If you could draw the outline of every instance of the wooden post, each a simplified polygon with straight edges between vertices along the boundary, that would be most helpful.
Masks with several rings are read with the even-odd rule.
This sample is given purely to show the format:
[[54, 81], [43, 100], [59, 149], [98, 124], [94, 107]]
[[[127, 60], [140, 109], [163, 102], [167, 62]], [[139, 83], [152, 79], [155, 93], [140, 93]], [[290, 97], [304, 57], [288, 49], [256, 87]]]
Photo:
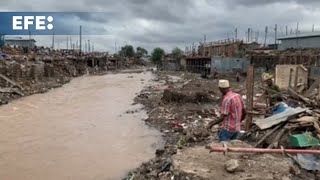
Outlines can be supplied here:
[[291, 67], [290, 72], [289, 83], [289, 87], [292, 88], [292, 81], [293, 71], [294, 71]]
[[[247, 91], [246, 95], [247, 100], [246, 98], [247, 111], [252, 111], [253, 109], [253, 103], [254, 85], [254, 68], [253, 64], [251, 64], [248, 69], [247, 77], [246, 82], [246, 87]], [[249, 114], [248, 112], [246, 119], [246, 131], [250, 130], [251, 125], [252, 121], [252, 114]]]
[[297, 86], [298, 82], [299, 72], [300, 66], [296, 67], [295, 77], [294, 86], [294, 90], [297, 90]]

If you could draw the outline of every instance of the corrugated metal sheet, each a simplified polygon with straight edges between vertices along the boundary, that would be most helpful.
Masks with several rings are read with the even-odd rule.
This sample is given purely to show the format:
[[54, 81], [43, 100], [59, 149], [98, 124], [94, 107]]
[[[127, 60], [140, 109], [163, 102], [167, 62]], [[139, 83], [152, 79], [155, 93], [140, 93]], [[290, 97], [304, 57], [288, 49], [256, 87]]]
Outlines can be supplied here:
[[284, 50], [290, 48], [320, 48], [320, 38], [319, 36], [317, 37], [305, 37], [286, 39], [281, 40], [281, 44], [279, 46], [279, 50]]
[[217, 68], [218, 72], [223, 73], [231, 73], [240, 71], [241, 72], [246, 72], [249, 64], [249, 61], [245, 58], [241, 58], [229, 57], [214, 56], [212, 59], [211, 70], [213, 71], [214, 68]]
[[283, 112], [269, 117], [264, 119], [258, 120], [255, 122], [254, 123], [262, 130], [270, 128], [275, 125], [280, 124], [280, 123], [289, 120], [287, 119], [295, 115], [300, 114], [308, 110], [308, 108], [303, 108], [299, 107], [297, 108], [293, 108], [289, 107], [286, 111]]

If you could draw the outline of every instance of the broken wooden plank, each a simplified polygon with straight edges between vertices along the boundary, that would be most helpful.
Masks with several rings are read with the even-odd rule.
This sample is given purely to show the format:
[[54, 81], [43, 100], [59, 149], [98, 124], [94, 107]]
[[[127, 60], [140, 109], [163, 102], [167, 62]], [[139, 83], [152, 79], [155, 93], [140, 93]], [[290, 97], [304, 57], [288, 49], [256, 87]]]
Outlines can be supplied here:
[[291, 117], [302, 113], [307, 111], [309, 109], [307, 108], [303, 108], [297, 107], [299, 108], [294, 108], [288, 107], [284, 112], [274, 115], [264, 119], [258, 120], [255, 121], [257, 122], [253, 122], [262, 130], [267, 129], [273, 127], [273, 126], [281, 123], [286, 121]]
[[14, 93], [18, 94], [22, 96], [24, 96], [24, 93], [22, 92], [17, 88], [0, 88], [0, 93]]
[[281, 129], [273, 141], [267, 148], [267, 149], [278, 148], [280, 140], [281, 140], [281, 138], [287, 129], [286, 128], [282, 128], [284, 129]]
[[292, 89], [290, 88], [288, 88], [288, 91], [291, 96], [297, 99], [299, 99], [303, 101], [305, 103], [309, 105], [312, 105], [312, 103], [309, 99], [304, 97], [301, 95], [300, 95]]
[[306, 98], [307, 96], [307, 98], [311, 96], [314, 90], [318, 87], [319, 87], [320, 83], [320, 79], [317, 79], [306, 92], [304, 95]]
[[0, 93], [12, 93], [13, 92], [12, 88], [0, 88]]
[[[247, 77], [246, 81], [247, 97], [246, 102], [248, 112], [253, 110], [253, 102], [254, 84], [254, 66], [252, 65], [250, 65], [248, 69]], [[252, 114], [247, 114], [246, 121], [246, 130], [249, 131], [252, 123], [252, 118], [253, 120]]]
[[280, 125], [279, 125], [273, 129], [261, 138], [254, 146], [255, 147], [257, 147], [267, 139], [265, 138], [267, 138], [272, 134], [278, 129], [283, 126], [282, 125], [281, 123]]
[[303, 116], [303, 117], [296, 119], [291, 120], [288, 122], [295, 123], [312, 123], [318, 120], [319, 118], [320, 117], [308, 116]]
[[4, 75], [2, 74], [0, 74], [0, 78], [1, 78], [8, 82], [15, 87], [17, 87], [21, 89], [22, 91], [23, 89], [23, 87], [19, 85], [15, 82]]
[[24, 94], [20, 89], [16, 88], [12, 88], [13, 92], [22, 96], [24, 96]]

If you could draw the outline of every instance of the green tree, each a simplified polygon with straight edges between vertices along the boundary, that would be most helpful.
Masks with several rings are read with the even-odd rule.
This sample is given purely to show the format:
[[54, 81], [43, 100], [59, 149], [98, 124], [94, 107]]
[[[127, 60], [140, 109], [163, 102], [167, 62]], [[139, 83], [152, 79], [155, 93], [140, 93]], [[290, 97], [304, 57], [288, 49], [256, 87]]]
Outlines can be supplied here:
[[177, 67], [180, 67], [181, 63], [180, 65], [180, 62], [183, 56], [183, 51], [177, 47], [172, 50], [172, 55], [175, 60], [175, 61], [177, 65]]
[[134, 57], [135, 53], [134, 49], [132, 45], [126, 45], [123, 47], [121, 47], [121, 49], [119, 53], [120, 56], [125, 57]]
[[148, 55], [148, 51], [145, 49], [141, 47], [137, 47], [136, 52], [136, 57], [140, 58], [146, 55]]
[[152, 53], [151, 56], [151, 62], [152, 62], [157, 65], [162, 65], [162, 60], [165, 54], [165, 51], [162, 49], [158, 47], [159, 48], [155, 48]]

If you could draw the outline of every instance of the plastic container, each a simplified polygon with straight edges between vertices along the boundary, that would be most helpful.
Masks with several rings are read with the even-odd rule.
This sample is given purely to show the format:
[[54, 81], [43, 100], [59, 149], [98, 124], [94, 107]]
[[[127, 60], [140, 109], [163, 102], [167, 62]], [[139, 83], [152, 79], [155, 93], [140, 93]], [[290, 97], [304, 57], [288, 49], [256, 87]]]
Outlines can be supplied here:
[[313, 137], [311, 132], [305, 132], [307, 133], [294, 135], [289, 136], [289, 140], [293, 146], [298, 147], [308, 147], [318, 145], [320, 144], [319, 140], [314, 137]]

